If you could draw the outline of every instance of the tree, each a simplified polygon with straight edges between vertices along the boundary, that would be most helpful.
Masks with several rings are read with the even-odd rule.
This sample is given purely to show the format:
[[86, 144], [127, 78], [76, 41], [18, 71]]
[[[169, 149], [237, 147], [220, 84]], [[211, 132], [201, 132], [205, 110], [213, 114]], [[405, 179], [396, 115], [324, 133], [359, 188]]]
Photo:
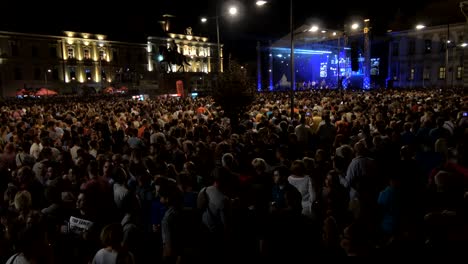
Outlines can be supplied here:
[[239, 119], [241, 115], [252, 102], [254, 98], [255, 85], [252, 81], [248, 79], [245, 69], [235, 62], [231, 61], [228, 71], [220, 74], [216, 82], [215, 88], [213, 92], [213, 96], [215, 100], [222, 108], [224, 110], [225, 116], [229, 118], [231, 123], [232, 132], [237, 131], [239, 123]]

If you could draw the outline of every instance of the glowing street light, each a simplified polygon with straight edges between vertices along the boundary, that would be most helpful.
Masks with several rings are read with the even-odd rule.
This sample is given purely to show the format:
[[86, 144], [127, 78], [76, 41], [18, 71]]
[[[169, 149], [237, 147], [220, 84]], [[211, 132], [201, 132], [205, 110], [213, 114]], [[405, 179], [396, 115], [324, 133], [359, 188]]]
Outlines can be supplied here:
[[233, 16], [237, 15], [238, 11], [239, 10], [235, 7], [230, 7], [229, 10], [229, 14]]
[[219, 14], [218, 11], [218, 7], [217, 5], [216, 12], [216, 16], [212, 17], [201, 17], [200, 20], [202, 23], [206, 23], [209, 19], [215, 19], [216, 23], [216, 34], [217, 38], [218, 62], [218, 69], [220, 73], [222, 70], [222, 59], [221, 52], [220, 33], [219, 20], [220, 18], [228, 15], [232, 16], [236, 16], [238, 13], [238, 8], [234, 6], [231, 6], [228, 10], [227, 14]]
[[416, 30], [421, 30], [425, 28], [426, 26], [422, 24], [418, 24], [417, 26], [416, 24]]
[[463, 48], [468, 46], [468, 43], [464, 43], [460, 44], [461, 48], [462, 46]]
[[319, 29], [319, 27], [315, 25], [314, 25], [308, 30], [311, 32], [317, 32]]
[[351, 25], [351, 29], [353, 30], [357, 30], [359, 28], [359, 24], [358, 23], [354, 23]]
[[256, 5], [258, 6], [262, 6], [268, 3], [266, 2], [268, 1], [256, 1]]

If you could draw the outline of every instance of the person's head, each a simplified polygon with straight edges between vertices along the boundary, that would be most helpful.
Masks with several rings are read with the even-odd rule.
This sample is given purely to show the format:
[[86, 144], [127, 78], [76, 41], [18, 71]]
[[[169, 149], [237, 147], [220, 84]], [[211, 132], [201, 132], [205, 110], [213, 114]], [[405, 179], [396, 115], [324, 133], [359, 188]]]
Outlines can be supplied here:
[[113, 165], [111, 161], [108, 160], [104, 163], [103, 168], [103, 175], [105, 176], [109, 176], [111, 173], [113, 169]]
[[356, 154], [356, 156], [365, 156], [367, 154], [367, 150], [365, 142], [362, 140], [358, 142], [354, 145], [354, 150]]
[[285, 159], [287, 156], [288, 149], [287, 146], [279, 146], [281, 147], [277, 148], [276, 153], [276, 157], [278, 160]]
[[228, 169], [232, 169], [234, 165], [235, 161], [234, 156], [230, 153], [226, 153], [222, 156], [221, 163], [222, 161], [222, 166]]
[[290, 174], [288, 173], [290, 173], [288, 168], [284, 166], [280, 166], [280, 167], [275, 168], [273, 174], [273, 179], [275, 184], [283, 185], [287, 183], [287, 179]]
[[120, 249], [123, 238], [123, 231], [122, 227], [120, 223], [114, 223], [104, 227], [100, 235], [100, 239], [102, 244], [107, 248], [112, 248], [110, 249], [116, 250]]
[[99, 164], [95, 161], [91, 161], [88, 165], [88, 169], [87, 167], [88, 173], [90, 178], [94, 178], [98, 177], [99, 170], [98, 165]]
[[299, 160], [296, 160], [292, 163], [291, 168], [291, 173], [295, 175], [296, 176], [304, 176], [306, 169], [305, 171], [305, 166], [303, 161]]
[[252, 161], [252, 165], [254, 169], [257, 174], [263, 174], [266, 170], [266, 165], [267, 167], [265, 160], [260, 158], [256, 158]]
[[182, 207], [183, 203], [183, 195], [182, 193], [175, 183], [169, 182], [169, 183], [162, 186], [161, 187], [159, 191], [160, 202], [168, 207], [174, 207], [178, 208]]
[[16, 210], [21, 212], [24, 211], [29, 211], [32, 205], [32, 199], [31, 194], [27, 191], [19, 191], [15, 196], [14, 203]]

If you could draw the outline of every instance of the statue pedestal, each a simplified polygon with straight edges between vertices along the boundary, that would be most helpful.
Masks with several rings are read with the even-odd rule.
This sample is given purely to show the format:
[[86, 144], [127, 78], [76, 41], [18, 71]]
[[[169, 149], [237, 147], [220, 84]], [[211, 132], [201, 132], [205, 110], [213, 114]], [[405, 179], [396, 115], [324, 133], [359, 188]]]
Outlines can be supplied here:
[[177, 72], [175, 73], [168, 73], [160, 74], [159, 81], [159, 88], [161, 93], [166, 94], [177, 94], [183, 97], [188, 96], [192, 91], [192, 85], [191, 81], [196, 78], [200, 79], [205, 73], [193, 72]]

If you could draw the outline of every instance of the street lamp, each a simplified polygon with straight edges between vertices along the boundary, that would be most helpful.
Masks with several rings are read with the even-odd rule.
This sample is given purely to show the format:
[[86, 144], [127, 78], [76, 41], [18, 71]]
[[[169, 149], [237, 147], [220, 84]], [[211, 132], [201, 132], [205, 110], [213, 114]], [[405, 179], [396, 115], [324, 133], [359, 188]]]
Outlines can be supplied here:
[[47, 69], [47, 70], [44, 75], [45, 81], [45, 86], [47, 86], [47, 74], [50, 73], [51, 73], [51, 69]]
[[359, 24], [358, 23], [354, 23], [351, 25], [351, 29], [353, 30], [357, 30], [359, 28]]
[[256, 1], [256, 5], [258, 6], [262, 6], [268, 3], [266, 2], [268, 1]]
[[425, 28], [426, 26], [422, 24], [418, 24], [418, 26], [417, 24], [415, 28], [417, 29], [415, 30], [421, 30]]
[[[202, 23], [206, 23], [208, 20], [209, 19], [215, 19], [216, 21], [216, 28], [217, 40], [218, 60], [218, 72], [222, 72], [222, 66], [221, 51], [220, 36], [219, 21], [219, 17], [221, 16], [225, 16], [225, 14], [219, 15], [218, 12], [218, 8], [216, 8], [216, 16], [212, 17], [202, 17], [201, 20]], [[238, 10], [235, 6], [231, 6], [228, 10], [228, 14], [231, 16], [235, 16], [238, 14]]]
[[316, 25], [314, 25], [308, 30], [311, 32], [317, 32], [319, 29], [320, 28]]

